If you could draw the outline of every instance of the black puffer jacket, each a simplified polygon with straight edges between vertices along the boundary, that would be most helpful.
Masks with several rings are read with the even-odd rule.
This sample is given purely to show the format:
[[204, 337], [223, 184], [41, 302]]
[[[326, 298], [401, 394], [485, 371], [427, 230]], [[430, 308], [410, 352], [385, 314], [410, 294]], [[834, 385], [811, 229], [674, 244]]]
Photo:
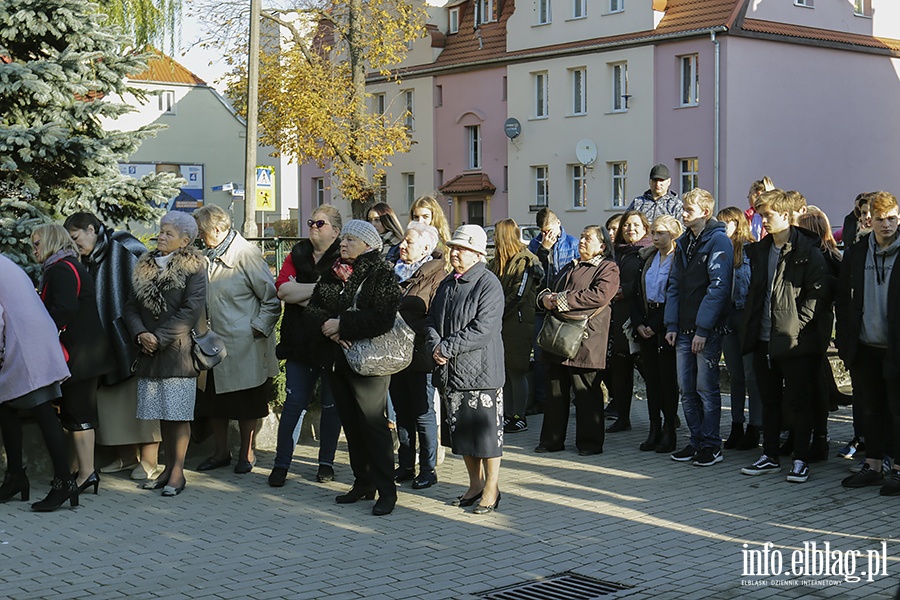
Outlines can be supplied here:
[[[321, 327], [329, 318], [340, 318], [340, 337], [344, 340], [351, 341], [375, 337], [385, 333], [392, 328], [399, 307], [400, 289], [393, 271], [377, 251], [369, 251], [356, 258], [353, 265], [353, 272], [346, 283], [340, 280], [331, 269], [325, 272], [316, 287], [302, 318], [303, 328], [307, 335], [307, 343], [315, 350], [320, 364], [327, 367], [333, 364], [339, 350], [337, 345], [321, 333]], [[351, 310], [356, 292], [361, 287], [355, 310]]]
[[[775, 358], [810, 355], [822, 353], [830, 340], [823, 340], [819, 322], [831, 309], [831, 300], [828, 296], [828, 273], [825, 260], [819, 247], [819, 240], [813, 233], [800, 228], [792, 227], [789, 240], [781, 250], [774, 276], [770, 305], [772, 320], [769, 345], [769, 355]], [[743, 353], [752, 352], [760, 337], [762, 312], [764, 308], [768, 275], [768, 256], [774, 242], [772, 236], [768, 235], [759, 242], [749, 245], [746, 250], [750, 259], [751, 271], [751, 282], [744, 313], [744, 330]]]
[[[440, 285], [427, 317], [426, 344], [429, 353], [433, 353], [435, 348], [440, 344], [442, 354], [449, 358], [449, 363], [440, 369], [445, 372], [446, 387], [452, 390], [493, 390], [502, 388], [505, 382], [504, 353], [501, 331], [504, 308], [504, 293], [499, 279], [487, 268], [485, 263], [479, 261], [458, 278], [453, 274], [447, 276]], [[441, 381], [435, 381], [436, 387], [440, 387]]]

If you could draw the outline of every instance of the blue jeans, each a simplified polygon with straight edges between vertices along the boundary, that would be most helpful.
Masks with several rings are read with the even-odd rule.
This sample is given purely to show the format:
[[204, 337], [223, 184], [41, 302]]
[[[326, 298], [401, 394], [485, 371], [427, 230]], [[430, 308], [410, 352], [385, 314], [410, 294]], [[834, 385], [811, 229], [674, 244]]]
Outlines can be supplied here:
[[675, 346], [678, 381], [685, 420], [690, 431], [690, 444], [694, 449], [710, 448], [717, 451], [721, 445], [720, 429], [721, 407], [721, 398], [719, 382], [719, 360], [722, 350], [722, 335], [713, 331], [707, 338], [703, 351], [695, 355], [691, 350], [692, 341], [695, 334], [678, 333]]
[[311, 402], [316, 381], [320, 380], [320, 397], [321, 407], [319, 464], [333, 466], [338, 439], [342, 427], [328, 379], [320, 366], [287, 360], [285, 364], [286, 372], [286, 396], [278, 429], [276, 454], [274, 467], [289, 468], [300, 433], [304, 417]]
[[431, 383], [429, 373], [405, 370], [392, 376], [390, 383], [390, 395], [396, 411], [396, 420], [399, 443], [398, 456], [400, 468], [411, 469], [415, 467], [416, 445], [418, 436], [419, 473], [429, 473], [435, 470], [437, 455], [437, 424], [434, 408], [434, 388]]

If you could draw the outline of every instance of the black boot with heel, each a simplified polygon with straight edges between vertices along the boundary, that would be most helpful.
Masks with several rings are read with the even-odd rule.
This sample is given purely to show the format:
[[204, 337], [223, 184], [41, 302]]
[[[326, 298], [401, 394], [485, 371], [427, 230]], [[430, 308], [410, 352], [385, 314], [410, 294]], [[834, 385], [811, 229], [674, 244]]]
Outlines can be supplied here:
[[650, 427], [647, 439], [642, 443], [640, 444], [639, 449], [642, 451], [653, 451], [660, 442], [662, 435], [662, 430], [660, 420], [650, 422]]
[[0, 484], [0, 503], [9, 501], [17, 494], [21, 494], [20, 501], [28, 501], [30, 497], [30, 484], [26, 474], [26, 470], [23, 468], [15, 472], [7, 471], [4, 477], [2, 484]]
[[32, 504], [32, 510], [39, 512], [53, 512], [68, 500], [71, 507], [76, 507], [79, 505], [78, 500], [79, 491], [73, 476], [65, 480], [58, 478], [54, 478], [51, 484], [51, 490], [44, 500]]

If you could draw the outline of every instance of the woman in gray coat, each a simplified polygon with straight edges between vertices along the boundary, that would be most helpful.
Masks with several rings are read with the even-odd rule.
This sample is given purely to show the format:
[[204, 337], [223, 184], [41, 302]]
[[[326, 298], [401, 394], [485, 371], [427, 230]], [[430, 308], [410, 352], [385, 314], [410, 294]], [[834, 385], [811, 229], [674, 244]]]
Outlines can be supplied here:
[[441, 283], [428, 314], [426, 331], [427, 347], [437, 365], [434, 382], [445, 401], [449, 434], [441, 437], [450, 441], [453, 452], [463, 456], [469, 477], [469, 489], [454, 501], [455, 506], [470, 506], [481, 500], [474, 510], [474, 514], [488, 514], [500, 506], [499, 471], [503, 440], [503, 417], [504, 353], [501, 333], [504, 304], [504, 293], [500, 282], [484, 263], [486, 252], [486, 233], [478, 225], [464, 225], [458, 228], [449, 242], [450, 262], [454, 272]]
[[136, 264], [132, 277], [133, 291], [125, 310], [125, 321], [131, 336], [141, 349], [135, 367], [138, 378], [138, 396], [137, 415], [139, 419], [160, 420], [167, 465], [157, 480], [144, 483], [144, 489], [163, 489], [162, 496], [176, 496], [185, 488], [184, 461], [190, 438], [190, 423], [193, 419], [196, 383], [199, 372], [193, 363], [191, 330], [199, 326], [203, 315], [207, 289], [206, 260], [191, 245], [197, 234], [197, 224], [189, 214], [181, 212], [169, 212], [161, 218], [156, 251], [146, 253]]

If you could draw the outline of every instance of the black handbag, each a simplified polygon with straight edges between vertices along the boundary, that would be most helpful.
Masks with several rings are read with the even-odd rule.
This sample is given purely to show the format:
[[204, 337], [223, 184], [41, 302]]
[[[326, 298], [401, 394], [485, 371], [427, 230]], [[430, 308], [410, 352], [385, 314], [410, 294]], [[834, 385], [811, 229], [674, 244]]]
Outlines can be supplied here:
[[195, 368], [200, 371], [210, 370], [221, 362], [227, 355], [227, 350], [221, 337], [212, 330], [209, 318], [208, 304], [205, 305], [206, 325], [206, 330], [203, 334], [198, 334], [195, 329], [191, 329], [192, 345], [192, 355]]
[[587, 317], [569, 317], [556, 313], [547, 313], [537, 339], [538, 346], [545, 351], [572, 360], [577, 354], [583, 341], [587, 336], [587, 325], [590, 319], [605, 307], [600, 307]]

